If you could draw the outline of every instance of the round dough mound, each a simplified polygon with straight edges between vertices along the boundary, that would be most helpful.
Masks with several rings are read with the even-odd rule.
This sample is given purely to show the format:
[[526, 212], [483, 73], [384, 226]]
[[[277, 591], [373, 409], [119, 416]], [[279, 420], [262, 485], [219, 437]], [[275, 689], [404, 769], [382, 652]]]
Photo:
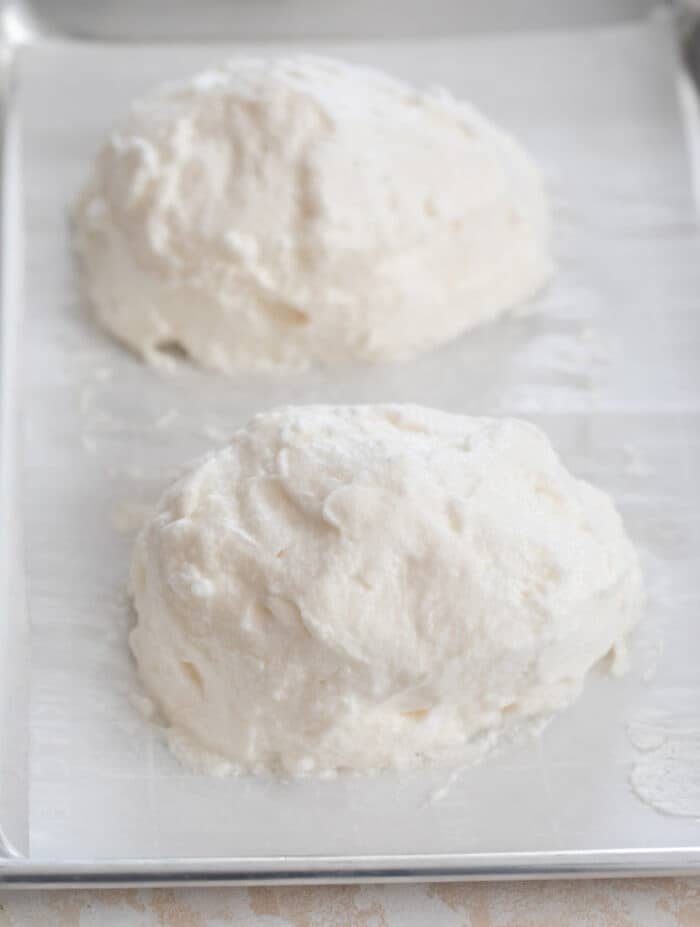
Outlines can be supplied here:
[[297, 775], [410, 767], [428, 761], [474, 761], [474, 752], [516, 726], [546, 718], [576, 697], [588, 669], [623, 639], [638, 615], [642, 583], [635, 552], [607, 495], [567, 473], [541, 431], [521, 421], [463, 417], [414, 406], [287, 407], [256, 416], [227, 446], [201, 459], [165, 493], [136, 543], [130, 583], [139, 620], [130, 640], [145, 687], [174, 730], [172, 743], [193, 764], [221, 771], [271, 771]]
[[186, 82], [165, 85], [138, 103], [106, 143], [76, 210], [74, 227], [87, 296], [103, 326], [150, 361], [160, 359], [159, 348], [176, 345], [200, 364], [229, 373], [244, 368], [297, 368], [405, 358], [445, 341], [532, 295], [552, 272], [547, 247], [547, 212], [538, 174], [519, 146], [468, 106], [441, 92], [424, 93], [376, 72], [321, 58], [235, 60]]

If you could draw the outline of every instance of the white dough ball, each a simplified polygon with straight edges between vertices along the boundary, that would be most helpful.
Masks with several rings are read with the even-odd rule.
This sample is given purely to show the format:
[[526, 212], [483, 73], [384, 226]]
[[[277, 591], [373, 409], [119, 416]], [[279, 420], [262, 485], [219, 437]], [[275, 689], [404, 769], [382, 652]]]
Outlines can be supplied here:
[[201, 365], [229, 373], [244, 368], [294, 368], [403, 359], [450, 339], [531, 296], [550, 275], [547, 210], [537, 171], [519, 145], [467, 105], [442, 92], [424, 93], [378, 72], [330, 60], [305, 57], [287, 60], [236, 59], [185, 82], [167, 84], [139, 101], [106, 142], [75, 211], [74, 229], [87, 297], [102, 325], [149, 361], [158, 361], [160, 347], [176, 345]]
[[521, 421], [463, 417], [416, 406], [290, 407], [261, 414], [236, 433], [229, 445], [202, 458], [166, 492], [136, 542], [130, 583], [139, 620], [130, 640], [145, 687], [171, 726], [177, 751], [195, 765], [209, 769], [267, 771], [298, 774], [411, 767], [428, 761], [473, 761], [475, 748], [518, 726], [550, 717], [577, 696], [587, 670], [624, 639], [638, 615], [642, 594], [637, 558], [611, 500], [601, 491], [569, 475], [538, 428]]

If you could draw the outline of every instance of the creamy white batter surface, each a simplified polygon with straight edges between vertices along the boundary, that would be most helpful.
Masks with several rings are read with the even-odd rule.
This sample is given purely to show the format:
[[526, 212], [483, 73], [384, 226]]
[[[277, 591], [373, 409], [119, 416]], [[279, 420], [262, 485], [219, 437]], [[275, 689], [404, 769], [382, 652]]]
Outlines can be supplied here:
[[642, 587], [637, 558], [610, 498], [565, 470], [543, 433], [524, 421], [463, 417], [413, 405], [288, 407], [257, 415], [224, 447], [195, 462], [165, 494], [137, 540], [130, 579], [139, 622], [130, 639], [145, 687], [171, 726], [171, 746], [189, 762], [214, 772], [270, 771], [296, 775], [411, 767], [430, 761], [472, 762], [515, 724], [545, 720], [577, 696], [588, 668], [622, 641], [638, 616]]
[[159, 349], [177, 346], [203, 366], [230, 373], [242, 368], [286, 368], [405, 359], [455, 337], [533, 295], [549, 277], [548, 213], [537, 170], [519, 145], [470, 106], [439, 90], [422, 91], [374, 70], [323, 58], [302, 57], [286, 59], [238, 58], [184, 82], [166, 84], [137, 102], [108, 138], [75, 211], [75, 240], [82, 264], [84, 291], [102, 325], [149, 361], [163, 359]]

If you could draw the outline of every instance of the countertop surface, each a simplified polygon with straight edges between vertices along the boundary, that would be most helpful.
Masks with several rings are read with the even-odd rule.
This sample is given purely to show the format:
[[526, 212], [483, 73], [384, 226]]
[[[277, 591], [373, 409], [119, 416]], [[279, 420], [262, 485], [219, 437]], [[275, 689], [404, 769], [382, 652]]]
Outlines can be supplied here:
[[300, 887], [164, 889], [93, 891], [7, 892], [0, 895], [0, 927], [164, 927], [354, 927], [570, 927], [700, 927], [700, 878], [684, 879], [651, 879], [532, 882]]

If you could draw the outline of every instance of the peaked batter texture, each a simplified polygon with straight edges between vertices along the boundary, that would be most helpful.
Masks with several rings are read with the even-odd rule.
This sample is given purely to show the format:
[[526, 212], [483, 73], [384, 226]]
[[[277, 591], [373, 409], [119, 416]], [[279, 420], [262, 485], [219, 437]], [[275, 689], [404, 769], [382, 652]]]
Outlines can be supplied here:
[[254, 368], [293, 368], [405, 359], [448, 340], [533, 295], [550, 276], [547, 209], [538, 173], [519, 145], [466, 104], [442, 92], [424, 92], [372, 70], [316, 57], [276, 60], [236, 59], [184, 82], [167, 84], [137, 102], [105, 143], [73, 216], [85, 292], [101, 325], [148, 360], [158, 362], [161, 348], [177, 346], [202, 365], [228, 373]]
[[574, 700], [590, 667], [622, 641], [638, 617], [643, 592], [637, 558], [613, 504], [605, 494], [566, 472], [543, 433], [524, 421], [463, 417], [416, 406], [288, 407], [258, 415], [224, 447], [199, 460], [165, 494], [136, 542], [130, 579], [138, 620], [130, 640], [145, 687], [171, 726], [171, 743], [190, 764], [214, 771], [254, 771], [297, 775], [412, 767], [425, 762], [469, 762], [516, 726], [545, 720]]

